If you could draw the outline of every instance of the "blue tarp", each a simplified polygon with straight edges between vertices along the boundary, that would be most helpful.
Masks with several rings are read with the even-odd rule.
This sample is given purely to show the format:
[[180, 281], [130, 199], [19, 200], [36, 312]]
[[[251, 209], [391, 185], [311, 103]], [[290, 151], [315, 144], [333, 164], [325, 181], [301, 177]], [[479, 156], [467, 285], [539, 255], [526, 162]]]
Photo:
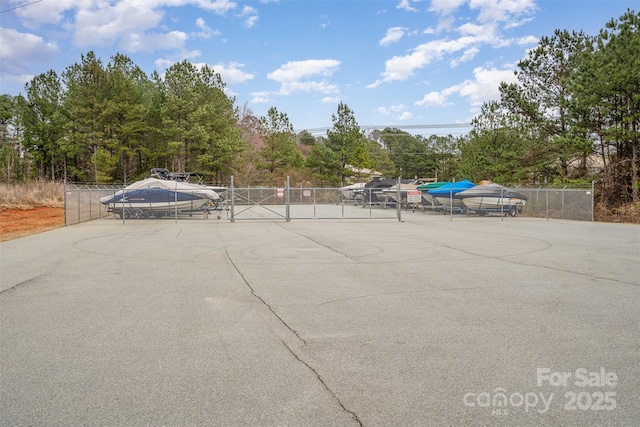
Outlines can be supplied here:
[[466, 180], [454, 182], [449, 182], [437, 188], [428, 190], [428, 194], [437, 197], [448, 197], [452, 194], [456, 194], [462, 191], [466, 190], [475, 186], [475, 184], [470, 181]]

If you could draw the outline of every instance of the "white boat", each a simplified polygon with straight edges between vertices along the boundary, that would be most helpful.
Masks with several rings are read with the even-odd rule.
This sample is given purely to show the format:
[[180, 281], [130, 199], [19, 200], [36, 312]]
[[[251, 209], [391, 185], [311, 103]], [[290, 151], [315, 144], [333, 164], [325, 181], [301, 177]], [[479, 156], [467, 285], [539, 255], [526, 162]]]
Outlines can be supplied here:
[[463, 181], [452, 182], [448, 182], [440, 187], [429, 190], [428, 193], [445, 212], [458, 211], [462, 209], [462, 205], [460, 199], [455, 198], [457, 194], [467, 189], [475, 187], [475, 184], [467, 180], [461, 180]]
[[366, 183], [357, 183], [341, 187], [340, 190], [342, 197], [343, 201], [350, 201], [355, 200], [355, 195], [361, 190], [365, 188]]
[[152, 216], [160, 217], [178, 212], [189, 212], [197, 210], [210, 202], [214, 202], [220, 198], [216, 192], [202, 185], [186, 182], [152, 178], [136, 182], [113, 194], [101, 198], [100, 202], [106, 205], [109, 212], [114, 212], [118, 217], [144, 218]]
[[[422, 179], [417, 179], [412, 181], [400, 183], [400, 203], [407, 203], [407, 192], [412, 190], [416, 190], [418, 186], [428, 184], [436, 181], [435, 179], [426, 178]], [[386, 200], [391, 203], [398, 203], [398, 188], [397, 184], [383, 190], [382, 191], [385, 196], [386, 196]]]
[[480, 185], [458, 193], [454, 197], [459, 200], [464, 207], [481, 215], [492, 212], [508, 213], [512, 216], [522, 212], [522, 208], [526, 203], [527, 197], [513, 190], [498, 184], [490, 184]]

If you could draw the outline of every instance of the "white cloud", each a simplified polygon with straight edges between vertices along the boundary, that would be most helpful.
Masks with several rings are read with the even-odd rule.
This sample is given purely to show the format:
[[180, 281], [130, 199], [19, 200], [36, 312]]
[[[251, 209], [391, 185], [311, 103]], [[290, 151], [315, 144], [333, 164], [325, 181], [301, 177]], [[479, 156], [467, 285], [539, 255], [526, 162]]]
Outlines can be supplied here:
[[144, 33], [140, 34], [132, 33], [124, 36], [120, 43], [121, 48], [129, 52], [152, 52], [158, 50], [178, 50], [183, 49], [188, 38], [187, 34], [179, 31], [172, 31], [166, 34], [158, 33]]
[[244, 6], [242, 12], [237, 16], [245, 18], [244, 24], [246, 28], [251, 28], [255, 26], [259, 18], [257, 14], [258, 10], [250, 6]]
[[539, 43], [539, 39], [537, 37], [533, 36], [526, 36], [518, 39], [517, 40], [517, 44], [521, 46], [531, 45], [533, 44], [537, 45]]
[[397, 80], [405, 80], [413, 76], [414, 70], [419, 69], [424, 67], [433, 61], [441, 59], [443, 55], [453, 53], [467, 48], [478, 41], [477, 38], [468, 36], [452, 40], [437, 40], [425, 43], [416, 47], [411, 54], [403, 56], [395, 56], [385, 62], [385, 71], [381, 74], [383, 78], [366, 87], [372, 88], [376, 87], [385, 82]]
[[[188, 4], [194, 4], [203, 9], [208, 10], [220, 15], [223, 15], [227, 12], [232, 10], [236, 8], [237, 4], [236, 2], [228, 0], [197, 0], [193, 1], [189, 0], [168, 0], [167, 2], [171, 6], [180, 6]], [[162, 2], [162, 0], [154, 0], [157, 1]]]
[[412, 6], [411, 5], [411, 0], [400, 0], [400, 1], [396, 7], [398, 9], [400, 9], [411, 12], [417, 12], [417, 9]]
[[517, 80], [513, 70], [498, 70], [494, 68], [489, 69], [482, 67], [474, 68], [474, 80], [464, 85], [459, 91], [460, 95], [468, 99], [473, 106], [478, 106], [487, 101], [500, 99], [499, 86], [501, 82], [515, 83]]
[[[42, 24], [60, 24], [73, 34], [73, 39], [76, 46], [113, 46], [125, 40], [121, 47], [125, 49], [131, 46], [137, 50], [149, 50], [151, 46], [144, 46], [144, 39], [160, 40], [159, 49], [172, 49], [176, 40], [171, 31], [155, 31], [150, 37], [147, 33], [159, 27], [165, 15], [175, 8], [191, 5], [210, 12], [223, 15], [237, 7], [237, 3], [229, 0], [104, 0], [97, 1], [88, 0], [58, 0], [38, 2], [35, 6], [16, 9], [16, 14], [25, 20], [26, 26], [38, 26]], [[202, 18], [198, 18], [195, 23], [201, 30], [197, 37], [208, 38], [219, 33], [206, 26]], [[257, 19], [257, 10], [246, 6], [242, 13], [247, 19], [244, 25], [253, 26]]]
[[515, 83], [517, 80], [512, 69], [505, 69], [499, 70], [493, 67], [491, 68], [478, 67], [473, 70], [474, 80], [467, 80], [459, 84], [446, 88], [440, 92], [434, 91], [428, 93], [420, 100], [414, 104], [418, 106], [441, 106], [449, 104], [448, 99], [451, 95], [457, 94], [461, 97], [466, 98], [471, 106], [477, 107], [488, 101], [494, 100], [498, 100], [500, 97], [499, 87], [501, 82]]
[[513, 25], [513, 17], [518, 17], [522, 15], [530, 14], [536, 10], [536, 6], [534, 0], [469, 0], [469, 6], [472, 10], [475, 9], [479, 10], [478, 19], [481, 23], [494, 22], [507, 22], [507, 25]]
[[158, 70], [165, 70], [175, 63], [176, 61], [171, 59], [163, 58], [159, 58], [154, 61], [155, 65]]
[[196, 20], [196, 25], [201, 31], [197, 33], [197, 36], [204, 39], [209, 39], [213, 36], [220, 36], [221, 32], [217, 30], [215, 30], [207, 26], [203, 18], [199, 17]]
[[386, 46], [392, 43], [398, 42], [404, 35], [407, 29], [403, 27], [394, 27], [387, 29], [385, 36], [380, 40], [379, 44], [382, 46]]
[[451, 60], [450, 64], [452, 68], [456, 67], [460, 64], [471, 60], [479, 53], [479, 49], [475, 47], [472, 47], [472, 48], [465, 50], [462, 56], [458, 58]]
[[396, 118], [400, 121], [411, 120], [414, 116], [411, 112], [407, 111], [405, 111]]
[[[180, 50], [168, 58], [159, 58], [154, 61], [157, 69], [161, 70], [165, 70], [177, 62], [181, 61], [186, 59], [190, 61], [202, 55], [198, 50], [188, 51], [184, 50]], [[202, 64], [195, 64], [194, 65], [199, 66]]]
[[223, 63], [216, 64], [212, 67], [214, 71], [220, 74], [224, 83], [227, 84], [232, 84], [241, 83], [250, 80], [254, 78], [253, 74], [244, 72], [242, 69], [245, 65], [235, 62], [231, 62], [227, 64]]
[[[54, 1], [43, 1], [31, 7], [22, 7], [15, 10], [16, 15], [26, 20], [26, 25], [29, 27], [36, 27], [42, 24], [56, 24], [62, 22], [65, 16], [65, 12], [81, 6], [83, 4], [83, 0], [58, 0]], [[15, 5], [20, 5], [26, 3], [23, 1], [14, 0]]]
[[134, 4], [120, 2], [113, 6], [103, 3], [98, 4], [97, 7], [78, 10], [76, 14], [76, 30], [74, 36], [74, 43], [78, 46], [110, 46], [114, 44], [124, 36], [131, 38], [141, 37], [147, 30], [158, 27], [163, 17], [162, 13], [147, 7], [139, 7]]
[[[428, 27], [422, 34], [432, 34], [450, 28], [456, 19], [453, 13], [467, 2], [470, 9], [477, 11], [477, 22], [467, 22], [454, 29], [459, 33], [460, 37], [453, 39], [443, 38], [426, 42], [415, 47], [408, 55], [397, 55], [385, 61], [385, 69], [378, 80], [368, 85], [367, 88], [375, 88], [386, 82], [407, 80], [415, 75], [416, 71], [421, 69], [434, 62], [445, 60], [447, 56], [454, 55], [459, 52], [464, 52], [456, 58], [449, 59], [450, 66], [455, 67], [474, 58], [480, 51], [481, 46], [488, 45], [498, 48], [507, 46], [517, 43], [527, 44], [532, 43], [533, 37], [523, 37], [516, 39], [504, 39], [499, 34], [500, 29], [524, 22], [523, 16], [531, 14], [537, 9], [533, 0], [432, 0], [430, 11], [440, 14], [440, 22], [437, 30]], [[389, 36], [389, 43], [394, 39]], [[401, 35], [397, 33], [396, 38]]]
[[28, 69], [27, 63], [32, 61], [43, 62], [47, 62], [54, 58], [58, 51], [56, 43], [50, 42], [46, 42], [42, 37], [28, 33], [22, 33], [13, 29], [0, 27], [0, 55], [0, 67], [2, 70], [3, 78], [7, 78], [11, 75], [18, 74], [23, 74], [23, 77], [14, 76], [15, 79], [22, 80], [27, 73]]
[[269, 73], [268, 78], [281, 82], [301, 79], [302, 78], [317, 74], [328, 76], [333, 74], [340, 64], [340, 61], [334, 60], [307, 60], [305, 61], [292, 61], [285, 64], [275, 71]]
[[324, 103], [332, 103], [336, 104], [342, 101], [342, 99], [338, 97], [324, 97], [321, 102]]
[[[340, 65], [340, 61], [328, 59], [324, 60], [319, 60], [314, 59], [302, 61], [292, 61], [283, 65], [278, 69], [268, 74], [268, 78], [281, 84], [278, 94], [283, 95], [289, 95], [293, 93], [301, 93], [316, 92], [328, 94], [339, 92], [337, 85], [328, 83], [325, 78], [333, 75]], [[312, 79], [315, 77], [320, 77], [320, 79]]]
[[244, 23], [245, 27], [250, 28], [254, 27], [259, 19], [260, 18], [256, 15], [254, 15], [247, 18]]
[[446, 96], [442, 93], [433, 91], [424, 95], [423, 99], [419, 101], [416, 101], [415, 105], [420, 106], [439, 106], [445, 104], [446, 100]]
[[327, 94], [330, 93], [335, 93], [339, 92], [337, 85], [330, 84], [324, 81], [292, 81], [282, 83], [280, 89], [279, 94], [284, 95], [288, 95], [299, 92], [303, 93], [314, 92], [318, 92]]
[[454, 11], [464, 4], [468, 0], [431, 0], [431, 7], [429, 10], [433, 11], [442, 15], [450, 15]]
[[252, 99], [248, 102], [251, 104], [256, 104], [271, 103], [272, 101], [269, 97], [269, 92], [253, 92], [251, 93]]

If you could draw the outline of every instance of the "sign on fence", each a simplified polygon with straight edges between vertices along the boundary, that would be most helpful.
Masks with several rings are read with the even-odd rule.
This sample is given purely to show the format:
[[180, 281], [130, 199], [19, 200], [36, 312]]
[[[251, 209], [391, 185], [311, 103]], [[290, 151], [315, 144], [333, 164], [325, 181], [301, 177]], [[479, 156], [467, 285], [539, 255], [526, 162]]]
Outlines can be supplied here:
[[421, 201], [421, 191], [419, 190], [408, 190], [407, 193], [407, 202], [410, 203], [420, 203]]

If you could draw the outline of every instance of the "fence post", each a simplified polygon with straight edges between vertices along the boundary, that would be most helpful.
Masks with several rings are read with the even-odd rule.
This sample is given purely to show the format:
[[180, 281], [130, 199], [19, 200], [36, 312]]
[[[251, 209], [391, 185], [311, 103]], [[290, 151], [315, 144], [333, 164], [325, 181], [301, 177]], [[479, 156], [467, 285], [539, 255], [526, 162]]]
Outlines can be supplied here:
[[564, 215], [565, 197], [565, 192], [566, 186], [562, 189], [561, 198], [561, 219], [564, 219]]
[[547, 185], [546, 190], [546, 219], [548, 222], [549, 218], [549, 189]]
[[592, 222], [595, 222], [595, 212], [594, 195], [595, 185], [595, 181], [592, 181], [591, 192], [591, 217]]
[[231, 223], [235, 223], [234, 214], [234, 203], [235, 199], [234, 188], [234, 176], [231, 176], [230, 187], [230, 196], [231, 200], [230, 209], [230, 219]]
[[451, 223], [453, 220], [453, 184], [455, 183], [455, 179], [454, 179], [450, 188], [450, 217]]
[[401, 210], [402, 212], [401, 205], [401, 193], [400, 189], [401, 185], [401, 176], [398, 176], [397, 180], [396, 189], [396, 198], [397, 214], [397, 218], [400, 223], [401, 221]]
[[290, 180], [289, 176], [287, 176], [285, 184], [285, 200], [286, 208], [285, 206], [286, 217], [285, 215], [286, 222], [290, 222], [290, 189], [289, 185], [290, 183], [289, 179]]
[[501, 187], [501, 196], [500, 200], [501, 210], [501, 221], [504, 221], [504, 188]]
[[63, 200], [64, 206], [64, 225], [67, 226], [67, 196], [66, 179], [63, 183], [64, 196]]

